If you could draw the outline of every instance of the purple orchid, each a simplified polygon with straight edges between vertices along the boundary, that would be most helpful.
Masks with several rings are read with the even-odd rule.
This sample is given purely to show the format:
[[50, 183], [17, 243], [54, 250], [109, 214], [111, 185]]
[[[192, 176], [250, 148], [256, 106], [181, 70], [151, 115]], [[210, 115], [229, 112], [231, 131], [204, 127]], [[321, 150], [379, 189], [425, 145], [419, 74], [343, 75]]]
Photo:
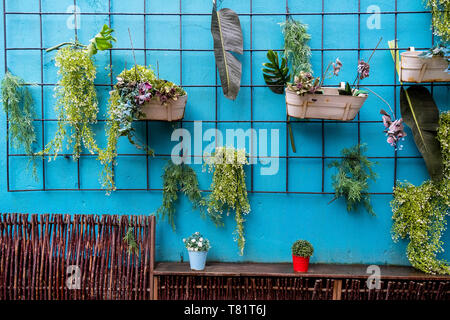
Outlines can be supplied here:
[[385, 132], [387, 136], [387, 142], [393, 147], [397, 150], [402, 150], [403, 146], [402, 145], [398, 146], [398, 142], [404, 139], [407, 135], [405, 131], [404, 132], [404, 127], [402, 118], [393, 121], [390, 115], [386, 111], [382, 110], [380, 112], [382, 116], [383, 123], [386, 129]]
[[343, 65], [341, 61], [340, 61], [338, 57], [335, 62], [332, 64], [333, 68], [333, 74], [334, 76], [338, 76], [341, 69]]
[[370, 65], [367, 63], [363, 61], [365, 60], [360, 60], [358, 64], [358, 71], [359, 79], [362, 80], [368, 77], [369, 77], [370, 71]]

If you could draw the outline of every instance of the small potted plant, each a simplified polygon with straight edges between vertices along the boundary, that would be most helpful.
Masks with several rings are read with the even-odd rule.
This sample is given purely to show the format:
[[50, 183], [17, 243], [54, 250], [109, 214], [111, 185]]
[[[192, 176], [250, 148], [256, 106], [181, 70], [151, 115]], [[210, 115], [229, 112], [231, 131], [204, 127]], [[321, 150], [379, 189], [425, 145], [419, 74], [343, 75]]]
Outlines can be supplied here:
[[190, 266], [191, 270], [195, 270], [199, 271], [204, 270], [208, 251], [211, 248], [209, 240], [203, 237], [199, 232], [196, 232], [189, 237], [183, 240], [184, 244], [188, 251], [189, 255]]
[[292, 246], [292, 252], [293, 264], [294, 272], [308, 272], [309, 260], [313, 253], [314, 249], [310, 242], [303, 240], [297, 240]]
[[412, 82], [416, 83], [427, 82], [446, 82], [450, 81], [450, 69], [449, 65], [450, 61], [450, 47], [438, 44], [426, 51], [415, 51], [415, 47], [410, 47], [409, 51], [401, 53], [400, 82]]

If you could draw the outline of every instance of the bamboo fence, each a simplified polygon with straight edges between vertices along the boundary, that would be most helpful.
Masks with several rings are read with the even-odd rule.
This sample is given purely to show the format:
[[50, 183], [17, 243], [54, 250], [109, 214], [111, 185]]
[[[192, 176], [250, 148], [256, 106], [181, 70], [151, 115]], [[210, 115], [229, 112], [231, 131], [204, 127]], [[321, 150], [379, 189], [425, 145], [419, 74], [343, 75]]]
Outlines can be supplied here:
[[[44, 214], [40, 215], [16, 214], [2, 214], [0, 218], [0, 300], [98, 300], [120, 299], [144, 300], [153, 298], [154, 243], [155, 233], [155, 216], [81, 215]], [[137, 250], [129, 250], [129, 243], [123, 239], [129, 228], [132, 228]]]

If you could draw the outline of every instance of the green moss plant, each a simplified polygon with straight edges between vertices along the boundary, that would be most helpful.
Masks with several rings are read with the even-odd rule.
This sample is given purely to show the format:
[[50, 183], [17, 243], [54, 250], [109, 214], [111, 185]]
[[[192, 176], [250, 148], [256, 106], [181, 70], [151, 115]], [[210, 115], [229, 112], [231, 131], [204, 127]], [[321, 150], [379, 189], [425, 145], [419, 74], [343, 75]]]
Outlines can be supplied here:
[[444, 43], [449, 43], [450, 39], [450, 1], [446, 0], [424, 0], [427, 8], [431, 9], [433, 31], [435, 35], [439, 36]]

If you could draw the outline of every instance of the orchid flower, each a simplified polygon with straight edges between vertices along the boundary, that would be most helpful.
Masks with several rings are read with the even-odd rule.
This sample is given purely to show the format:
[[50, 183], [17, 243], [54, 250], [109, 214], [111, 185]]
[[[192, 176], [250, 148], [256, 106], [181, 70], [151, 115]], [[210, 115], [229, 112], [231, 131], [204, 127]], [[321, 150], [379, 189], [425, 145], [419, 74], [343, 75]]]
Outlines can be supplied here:
[[398, 146], [399, 141], [404, 139], [407, 135], [405, 131], [404, 132], [404, 127], [402, 118], [393, 121], [390, 115], [386, 111], [382, 110], [380, 112], [382, 116], [383, 123], [386, 129], [385, 132], [387, 137], [387, 142], [397, 150], [402, 150], [403, 145]]

